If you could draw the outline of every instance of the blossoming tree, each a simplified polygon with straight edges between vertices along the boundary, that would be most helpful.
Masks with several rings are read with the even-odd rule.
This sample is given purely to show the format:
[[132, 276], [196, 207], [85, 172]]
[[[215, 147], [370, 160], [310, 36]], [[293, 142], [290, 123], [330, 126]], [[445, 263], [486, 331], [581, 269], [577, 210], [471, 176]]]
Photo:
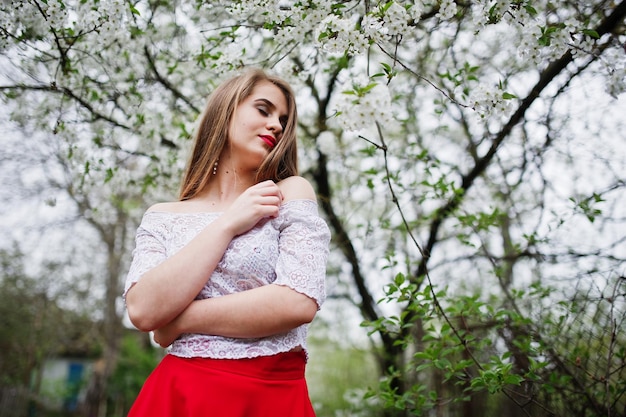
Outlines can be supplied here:
[[[1, 88], [5, 108], [20, 127], [43, 134], [55, 144], [68, 190], [85, 218], [113, 242], [126, 242], [147, 202], [171, 195], [179, 176], [196, 118], [208, 93], [226, 75], [247, 65], [266, 67], [290, 80], [298, 93], [302, 172], [316, 183], [322, 209], [334, 233], [329, 279], [330, 307], [348, 300], [360, 314], [379, 359], [382, 380], [367, 396], [388, 415], [476, 415], [480, 410], [509, 415], [613, 415], [625, 406], [624, 266], [624, 200], [623, 93], [626, 87], [626, 3], [604, 0], [551, 2], [546, 0], [293, 1], [26, 0], [3, 3], [0, 18]], [[122, 259], [117, 259], [107, 286], [107, 316], [113, 327], [121, 322], [117, 306]], [[117, 344], [107, 346], [112, 367]], [[121, 249], [110, 244], [110, 257]]]

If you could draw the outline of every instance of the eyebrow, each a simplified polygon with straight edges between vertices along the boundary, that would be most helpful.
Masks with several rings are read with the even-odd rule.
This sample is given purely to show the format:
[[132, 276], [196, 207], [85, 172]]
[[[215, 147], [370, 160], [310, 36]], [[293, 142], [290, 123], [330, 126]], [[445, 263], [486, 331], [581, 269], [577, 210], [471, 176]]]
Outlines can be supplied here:
[[276, 106], [270, 100], [263, 98], [258, 98], [253, 101], [258, 102], [262, 102], [264, 103], [273, 109], [276, 109]]

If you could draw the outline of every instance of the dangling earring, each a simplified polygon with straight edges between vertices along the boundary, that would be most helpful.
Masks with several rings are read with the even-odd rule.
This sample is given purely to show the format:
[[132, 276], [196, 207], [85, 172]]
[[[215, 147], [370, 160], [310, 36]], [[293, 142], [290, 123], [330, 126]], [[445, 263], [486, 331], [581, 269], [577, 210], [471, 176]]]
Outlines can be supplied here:
[[213, 168], [213, 175], [216, 175], [218, 165], [219, 157], [218, 160], [215, 161]]

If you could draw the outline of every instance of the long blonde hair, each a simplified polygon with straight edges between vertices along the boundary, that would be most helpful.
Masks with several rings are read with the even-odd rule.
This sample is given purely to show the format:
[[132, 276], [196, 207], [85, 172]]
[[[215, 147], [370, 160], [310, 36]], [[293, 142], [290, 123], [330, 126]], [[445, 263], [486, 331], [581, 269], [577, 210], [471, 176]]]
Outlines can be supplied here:
[[270, 75], [259, 69], [251, 69], [226, 81], [216, 88], [209, 97], [194, 139], [194, 143], [180, 189], [179, 197], [180, 201], [192, 198], [204, 189], [212, 177], [212, 168], [217, 161], [228, 141], [229, 131], [232, 117], [238, 105], [249, 96], [259, 82], [268, 81], [274, 84], [282, 91], [286, 98], [288, 115], [286, 124], [283, 129], [281, 138], [262, 163], [257, 172], [256, 181], [259, 182], [270, 179], [276, 181], [298, 174], [296, 134], [297, 112], [294, 94], [289, 84], [280, 78]]

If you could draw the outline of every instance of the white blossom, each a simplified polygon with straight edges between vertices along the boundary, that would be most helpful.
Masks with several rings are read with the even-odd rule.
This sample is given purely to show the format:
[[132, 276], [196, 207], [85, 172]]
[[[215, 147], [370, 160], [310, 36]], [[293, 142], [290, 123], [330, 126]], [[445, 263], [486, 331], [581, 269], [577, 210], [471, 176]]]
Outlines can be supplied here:
[[422, 1], [420, 0], [415, 0], [411, 6], [408, 10], [408, 12], [411, 18], [416, 21], [419, 21], [424, 11], [424, 5]]
[[384, 26], [384, 22], [380, 19], [376, 17], [371, 14], [367, 14], [363, 19], [362, 24], [362, 29], [365, 35], [369, 38], [378, 43], [384, 42], [389, 39], [389, 30]]
[[387, 27], [390, 35], [403, 35], [408, 29], [407, 23], [410, 17], [405, 8], [401, 5], [395, 2], [393, 2], [386, 12], [383, 19], [386, 27]]
[[505, 99], [503, 91], [496, 87], [488, 87], [484, 85], [479, 85], [478, 87], [474, 88], [470, 94], [470, 103], [472, 107], [483, 119], [493, 115], [500, 116], [504, 116], [508, 115], [511, 109], [511, 99]]
[[[363, 33], [369, 38], [378, 43], [389, 41], [393, 36], [400, 35], [404, 35], [409, 29], [408, 22], [411, 17], [405, 8], [396, 2], [393, 2], [385, 7], [381, 5], [375, 8], [364, 17], [361, 23]], [[419, 8], [414, 11], [418, 12]]]
[[603, 66], [608, 76], [608, 81], [606, 84], [606, 90], [611, 96], [615, 98], [626, 91], [626, 54], [623, 49], [611, 48], [605, 51], [601, 60]]
[[318, 147], [320, 151], [326, 155], [330, 155], [334, 154], [338, 152], [337, 141], [335, 134], [329, 131], [322, 131], [317, 137], [316, 142]]
[[359, 54], [364, 52], [368, 48], [368, 43], [364, 35], [359, 31], [351, 20], [342, 18], [335, 15], [331, 15], [324, 19], [317, 27], [315, 34], [318, 45], [324, 50], [331, 53], [343, 53], [347, 52], [351, 54]]
[[457, 8], [456, 3], [452, 0], [441, 0], [438, 13], [436, 15], [439, 19], [444, 20], [450, 20], [455, 16], [457, 12]]
[[[377, 84], [374, 87], [361, 95], [349, 94], [355, 91], [349, 90], [343, 94], [337, 102], [336, 107], [338, 114], [337, 120], [341, 127], [349, 131], [357, 131], [364, 128], [373, 126], [374, 122], [384, 125], [389, 124], [393, 119], [391, 111], [391, 97], [387, 85]], [[368, 84], [356, 84], [354, 89], [364, 88]]]

